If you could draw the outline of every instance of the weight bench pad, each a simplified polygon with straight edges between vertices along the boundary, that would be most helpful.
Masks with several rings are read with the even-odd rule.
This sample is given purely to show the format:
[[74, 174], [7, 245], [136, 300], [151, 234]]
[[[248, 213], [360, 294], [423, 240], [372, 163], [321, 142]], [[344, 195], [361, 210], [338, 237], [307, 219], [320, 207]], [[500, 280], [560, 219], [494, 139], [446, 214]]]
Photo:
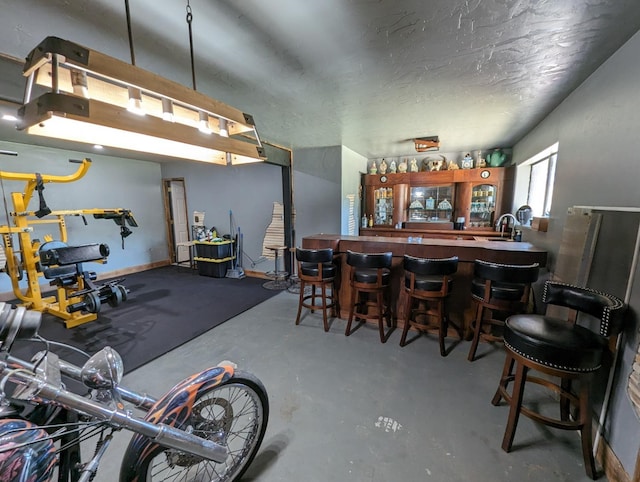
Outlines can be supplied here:
[[60, 247], [44, 251], [40, 253], [40, 264], [44, 266], [48, 266], [59, 265], [57, 266], [74, 265], [79, 263], [102, 260], [106, 259], [109, 254], [109, 249], [107, 244], [90, 244], [88, 245], [78, 246]]

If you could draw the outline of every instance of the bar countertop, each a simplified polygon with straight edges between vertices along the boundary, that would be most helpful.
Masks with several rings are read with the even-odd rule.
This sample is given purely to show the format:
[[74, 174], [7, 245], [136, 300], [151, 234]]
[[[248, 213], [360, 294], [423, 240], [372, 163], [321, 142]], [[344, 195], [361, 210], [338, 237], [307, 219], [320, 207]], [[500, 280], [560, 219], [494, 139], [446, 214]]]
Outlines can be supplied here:
[[405, 254], [427, 257], [439, 257], [458, 256], [461, 262], [472, 262], [476, 259], [504, 263], [539, 263], [541, 267], [546, 266], [547, 256], [547, 251], [538, 248], [528, 242], [499, 241], [486, 239], [451, 239], [423, 238], [420, 243], [414, 240], [409, 242], [407, 237], [359, 236], [351, 236], [332, 234], [317, 234], [304, 237], [302, 244], [304, 248], [316, 248], [331, 247], [337, 252], [345, 252], [349, 250], [368, 252], [378, 252], [391, 251], [393, 255], [401, 257]]

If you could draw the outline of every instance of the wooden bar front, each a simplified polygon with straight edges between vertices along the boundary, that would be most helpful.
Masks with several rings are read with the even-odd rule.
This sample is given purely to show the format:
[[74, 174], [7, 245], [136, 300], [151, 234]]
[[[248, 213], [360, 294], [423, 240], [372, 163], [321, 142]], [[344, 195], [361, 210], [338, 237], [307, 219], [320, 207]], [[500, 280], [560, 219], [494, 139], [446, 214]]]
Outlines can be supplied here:
[[451, 319], [464, 327], [466, 337], [469, 333], [469, 324], [473, 316], [473, 308], [471, 298], [471, 282], [473, 275], [474, 263], [476, 259], [492, 262], [508, 264], [527, 264], [538, 263], [542, 269], [546, 264], [548, 253], [526, 242], [442, 239], [425, 238], [421, 243], [408, 242], [407, 238], [371, 236], [348, 236], [319, 234], [303, 238], [302, 247], [308, 249], [333, 248], [340, 271], [338, 287], [340, 307], [339, 318], [348, 319], [350, 295], [349, 280], [349, 270], [345, 255], [348, 250], [367, 253], [392, 252], [393, 257], [391, 273], [392, 279], [392, 298], [395, 302], [393, 313], [401, 327], [404, 316], [406, 297], [402, 289], [403, 275], [402, 263], [404, 254], [428, 258], [442, 258], [458, 256], [459, 260], [458, 270], [454, 277], [454, 287], [447, 305]]

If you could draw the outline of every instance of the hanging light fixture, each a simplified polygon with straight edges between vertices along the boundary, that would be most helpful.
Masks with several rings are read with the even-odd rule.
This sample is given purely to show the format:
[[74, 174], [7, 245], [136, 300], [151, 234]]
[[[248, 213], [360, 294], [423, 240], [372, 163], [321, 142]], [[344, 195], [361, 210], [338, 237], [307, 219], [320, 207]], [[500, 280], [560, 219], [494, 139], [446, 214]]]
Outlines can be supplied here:
[[[18, 111], [18, 129], [31, 134], [91, 144], [96, 144], [161, 155], [225, 165], [265, 161], [266, 157], [252, 116], [186, 87], [135, 66], [77, 44], [54, 37], [48, 37], [29, 53], [23, 71], [27, 81], [24, 104]], [[243, 134], [235, 137], [225, 137], [222, 132], [217, 133], [209, 128], [209, 133], [200, 132], [201, 118], [210, 126], [209, 119], [224, 120], [229, 136]], [[44, 93], [33, 99], [34, 90], [44, 87]], [[128, 110], [131, 102], [143, 116]]]
[[227, 120], [223, 118], [219, 118], [219, 134], [224, 137], [229, 137], [229, 134], [227, 126]]
[[170, 99], [164, 98], [162, 100], [162, 116], [163, 120], [170, 122], [174, 122], [173, 102]]

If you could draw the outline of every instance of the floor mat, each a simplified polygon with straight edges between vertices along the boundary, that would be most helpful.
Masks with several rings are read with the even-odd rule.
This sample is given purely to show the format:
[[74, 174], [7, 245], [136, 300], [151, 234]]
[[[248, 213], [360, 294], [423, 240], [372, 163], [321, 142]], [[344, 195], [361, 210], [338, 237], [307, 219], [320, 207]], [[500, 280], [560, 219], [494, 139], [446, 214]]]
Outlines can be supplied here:
[[[105, 306], [98, 315], [98, 319], [67, 330], [62, 321], [50, 315], [44, 314], [40, 334], [48, 340], [67, 343], [91, 354], [108, 345], [117, 350], [124, 360], [125, 372], [129, 372], [262, 302], [278, 293], [261, 287], [265, 280], [247, 277], [242, 279], [201, 277], [193, 271], [168, 266], [129, 275], [121, 283], [130, 291], [126, 302], [115, 308]], [[26, 357], [44, 348], [41, 344], [19, 342], [11, 352], [17, 356]], [[55, 349], [64, 359], [80, 366], [86, 358], [70, 349]]]

